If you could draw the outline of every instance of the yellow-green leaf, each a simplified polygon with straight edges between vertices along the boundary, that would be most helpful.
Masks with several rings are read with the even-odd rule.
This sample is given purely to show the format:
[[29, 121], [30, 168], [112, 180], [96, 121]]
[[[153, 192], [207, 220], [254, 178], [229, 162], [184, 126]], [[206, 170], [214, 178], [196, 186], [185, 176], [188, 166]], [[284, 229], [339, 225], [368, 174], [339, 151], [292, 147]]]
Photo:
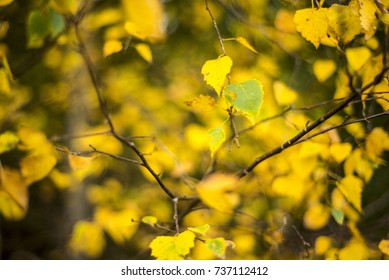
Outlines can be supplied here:
[[175, 236], [158, 236], [151, 242], [149, 246], [152, 250], [151, 255], [155, 257], [159, 260], [181, 260], [190, 253], [190, 248], [194, 247], [194, 243], [195, 235], [192, 231], [187, 230]]
[[202, 68], [201, 73], [203, 74], [205, 82], [209, 85], [215, 90], [218, 95], [220, 95], [227, 75], [229, 74], [233, 63], [229, 56], [222, 56], [214, 60], [210, 60], [206, 61]]
[[200, 226], [194, 227], [188, 227], [188, 230], [193, 231], [191, 232], [197, 233], [201, 235], [205, 235], [209, 229], [210, 228], [209, 224], [205, 224]]
[[15, 148], [19, 142], [19, 137], [15, 134], [12, 132], [8, 131], [3, 133], [0, 135], [0, 154], [11, 150]]
[[239, 204], [240, 200], [239, 194], [235, 192], [238, 186], [238, 179], [234, 176], [229, 174], [219, 173], [214, 173], [206, 178], [197, 185], [196, 189], [202, 201], [211, 208], [224, 212], [228, 212], [231, 211]]
[[258, 121], [260, 109], [262, 105], [264, 92], [262, 83], [257, 80], [249, 80], [242, 83], [228, 85], [225, 90], [223, 95], [230, 104], [239, 112], [244, 116], [253, 124], [254, 124]]
[[336, 208], [332, 208], [331, 210], [331, 214], [335, 220], [338, 224], [342, 225], [344, 221], [344, 213], [343, 211]]
[[204, 112], [212, 111], [214, 108], [216, 104], [216, 100], [210, 96], [207, 96], [201, 95], [190, 101], [185, 101], [184, 103], [188, 106], [192, 108], [200, 110]]
[[220, 238], [210, 239], [206, 240], [206, 247], [212, 251], [215, 255], [221, 258], [223, 258], [225, 255], [226, 249], [228, 245], [225, 239], [218, 237]]
[[297, 10], [294, 17], [294, 23], [295, 21], [297, 31], [301, 33], [304, 38], [309, 41], [317, 48], [319, 47], [321, 40], [327, 37], [328, 25], [328, 21], [327, 16], [328, 8], [323, 8], [317, 9], [309, 8], [307, 9]]
[[209, 145], [211, 153], [212, 158], [213, 157], [215, 153], [225, 141], [225, 133], [223, 129], [219, 126], [208, 131]]

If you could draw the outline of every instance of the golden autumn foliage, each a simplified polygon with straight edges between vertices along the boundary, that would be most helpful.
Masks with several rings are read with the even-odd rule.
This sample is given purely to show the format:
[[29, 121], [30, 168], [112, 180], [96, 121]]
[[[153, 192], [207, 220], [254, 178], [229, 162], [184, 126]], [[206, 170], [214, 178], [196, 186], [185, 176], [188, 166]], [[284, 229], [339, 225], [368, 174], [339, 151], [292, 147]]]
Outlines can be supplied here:
[[20, 1], [0, 1], [0, 242], [1, 256], [7, 259], [18, 258], [21, 251], [40, 259], [194, 259], [389, 259], [388, 118], [389, 112], [388, 13], [389, 1], [278, 1], [260, 0], [238, 1], [168, 1], [150, 0], [94, 1], [74, 0], [31, 1], [31, 5], [22, 5]]

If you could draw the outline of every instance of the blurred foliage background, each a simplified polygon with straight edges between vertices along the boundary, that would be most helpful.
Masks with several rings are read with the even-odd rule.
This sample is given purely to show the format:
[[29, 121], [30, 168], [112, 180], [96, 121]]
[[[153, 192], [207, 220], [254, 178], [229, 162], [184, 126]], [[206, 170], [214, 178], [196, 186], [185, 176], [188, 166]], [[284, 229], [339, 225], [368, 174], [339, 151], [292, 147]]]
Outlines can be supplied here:
[[[205, 62], [223, 55], [217, 32], [203, 0], [144, 0], [68, 1], [54, 0], [0, 1], [0, 157], [1, 163], [0, 206], [0, 259], [151, 259], [149, 245], [156, 236], [168, 235], [174, 227], [174, 210], [172, 201], [161, 189], [148, 170], [129, 161], [138, 159], [136, 153], [112, 136], [81, 50], [76, 23], [95, 67], [116, 132], [130, 138], [145, 156], [148, 162], [173, 193], [189, 197], [198, 196], [199, 183], [210, 170], [234, 174], [246, 167], [258, 156], [284, 143], [311, 122], [321, 117], [350, 92], [346, 68], [352, 72], [355, 87], [363, 87], [383, 70], [388, 45], [386, 22], [378, 19], [379, 9], [374, 10], [374, 33], [362, 32], [346, 44], [325, 42], [318, 48], [303, 38], [295, 28], [294, 15], [297, 10], [313, 7], [311, 1], [267, 0], [236, 1], [232, 0], [208, 1], [208, 6], [223, 38], [245, 38], [246, 45], [233, 40], [222, 41], [225, 51], [234, 62], [229, 79], [232, 84], [255, 78], [262, 82], [265, 93], [259, 123], [253, 126], [242, 116], [233, 117], [240, 137], [240, 149], [229, 139], [212, 159], [207, 131], [224, 123], [228, 117], [225, 101], [204, 83], [201, 69]], [[340, 127], [290, 148], [258, 165], [249, 175], [236, 182], [232, 191], [237, 195], [233, 209], [222, 209], [188, 199], [179, 202], [178, 213], [185, 213], [180, 221], [181, 228], [210, 224], [209, 237], [221, 237], [234, 242], [222, 257], [236, 259], [381, 259], [389, 256], [389, 175], [387, 165], [389, 145], [387, 114], [377, 118]], [[360, 98], [328, 120], [320, 129], [384, 112], [389, 109], [387, 94], [389, 89], [386, 77], [372, 87], [366, 101]], [[197, 239], [196, 245], [187, 257], [191, 259], [213, 259], [219, 257]], [[211, 96], [217, 104], [209, 110], [185, 105], [200, 95]], [[347, 6], [350, 1], [324, 1], [322, 8], [328, 8], [335, 4]], [[145, 223], [144, 216], [157, 217], [158, 223]], [[226, 122], [227, 137], [233, 136]], [[220, 195], [205, 191], [205, 196]]]

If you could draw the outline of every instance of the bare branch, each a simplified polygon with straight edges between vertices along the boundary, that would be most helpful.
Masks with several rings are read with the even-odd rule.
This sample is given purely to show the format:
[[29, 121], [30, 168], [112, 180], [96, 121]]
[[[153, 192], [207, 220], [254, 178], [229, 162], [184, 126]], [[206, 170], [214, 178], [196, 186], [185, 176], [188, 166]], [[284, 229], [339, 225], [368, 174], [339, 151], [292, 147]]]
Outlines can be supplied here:
[[218, 36], [219, 42], [220, 43], [223, 54], [226, 55], [226, 53], [222, 37], [220, 32], [216, 21], [210, 9], [209, 8], [208, 4], [208, 0], [205, 0], [205, 3], [206, 9], [210, 16], [214, 25], [216, 31]]

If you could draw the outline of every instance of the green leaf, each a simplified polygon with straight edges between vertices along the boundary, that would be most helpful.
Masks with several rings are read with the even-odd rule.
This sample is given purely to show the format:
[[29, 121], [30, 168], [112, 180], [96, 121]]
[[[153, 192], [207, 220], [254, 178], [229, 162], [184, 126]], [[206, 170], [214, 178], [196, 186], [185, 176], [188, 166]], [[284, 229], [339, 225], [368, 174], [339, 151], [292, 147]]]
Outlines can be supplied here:
[[206, 240], [205, 244], [207, 248], [211, 250], [215, 255], [221, 258], [224, 258], [226, 250], [227, 247], [231, 245], [231, 241], [228, 241], [223, 238], [219, 237], [220, 238], [210, 239]]
[[263, 100], [263, 88], [262, 83], [257, 80], [249, 80], [242, 83], [228, 85], [225, 89], [223, 94], [226, 100], [239, 112], [254, 124], [258, 121], [259, 113]]
[[219, 126], [208, 131], [209, 144], [211, 152], [211, 156], [213, 157], [215, 153], [220, 147], [225, 140], [225, 133], [223, 129]]
[[0, 154], [11, 150], [15, 148], [19, 142], [19, 137], [13, 133], [8, 131], [0, 135]]
[[197, 227], [188, 227], [188, 230], [193, 231], [191, 232], [197, 233], [201, 235], [205, 235], [207, 231], [208, 231], [210, 227], [209, 224], [205, 224]]
[[189, 254], [190, 250], [194, 245], [195, 234], [191, 231], [187, 230], [175, 236], [158, 236], [151, 242], [149, 246], [152, 250], [151, 255], [155, 257], [159, 260], [182, 260], [185, 256]]
[[336, 208], [332, 208], [331, 210], [331, 214], [335, 220], [338, 224], [342, 225], [344, 221], [344, 215], [343, 211], [340, 210]]
[[47, 37], [55, 38], [57, 36], [64, 30], [66, 26], [64, 18], [53, 10], [51, 9], [36, 9], [31, 12], [28, 18], [27, 23], [27, 28], [28, 42], [27, 44], [29, 48], [38, 48], [42, 46]]

